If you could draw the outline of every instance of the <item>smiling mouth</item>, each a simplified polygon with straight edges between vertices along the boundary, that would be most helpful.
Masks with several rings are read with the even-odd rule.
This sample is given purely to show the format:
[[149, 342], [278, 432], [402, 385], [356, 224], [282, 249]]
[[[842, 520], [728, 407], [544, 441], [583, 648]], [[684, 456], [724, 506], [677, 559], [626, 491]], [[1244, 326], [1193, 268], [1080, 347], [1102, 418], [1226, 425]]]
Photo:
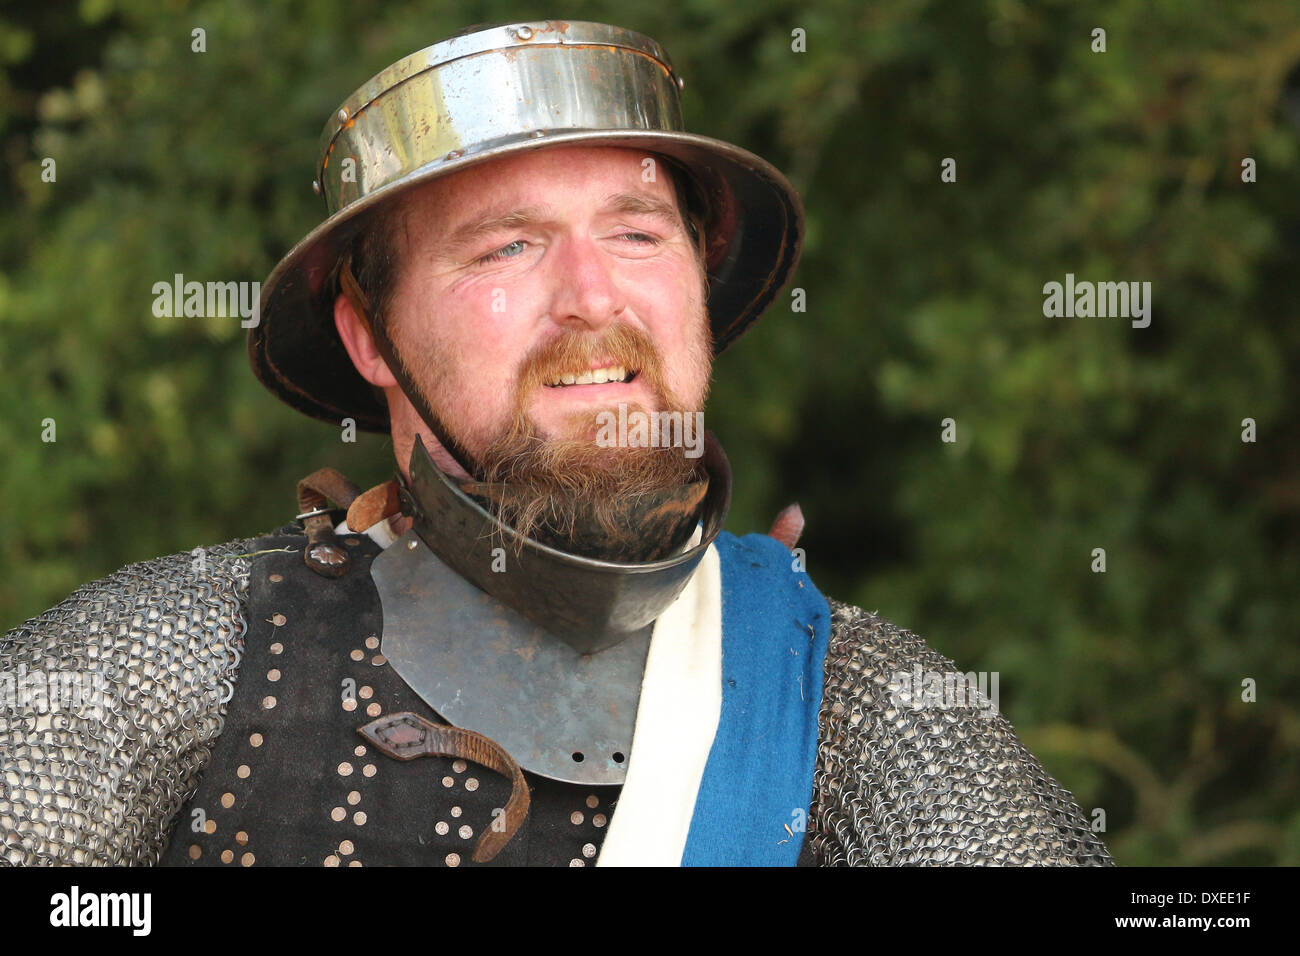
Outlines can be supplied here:
[[609, 366], [600, 368], [566, 373], [544, 384], [551, 388], [564, 388], [576, 386], [615, 383], [628, 384], [635, 380], [640, 371], [620, 366]]

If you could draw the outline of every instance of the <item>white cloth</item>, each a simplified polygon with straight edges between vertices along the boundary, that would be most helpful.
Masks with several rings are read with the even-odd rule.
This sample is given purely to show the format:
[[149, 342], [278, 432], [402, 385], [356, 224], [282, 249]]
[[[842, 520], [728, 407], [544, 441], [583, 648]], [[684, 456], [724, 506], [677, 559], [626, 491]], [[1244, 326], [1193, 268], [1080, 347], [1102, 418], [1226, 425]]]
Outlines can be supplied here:
[[[371, 527], [364, 532], [382, 548], [386, 549], [395, 541], [397, 536], [393, 534], [389, 519], [385, 518]], [[335, 528], [335, 534], [350, 534], [354, 533], [349, 529], [346, 519]]]
[[[649, 647], [626, 777], [598, 857], [596, 866], [680, 866], [699, 788], [717, 728], [721, 707], [721, 578], [720, 559], [715, 545], [710, 547], [676, 601], [656, 621]], [[396, 539], [387, 518], [364, 532], [383, 548], [389, 547]], [[703, 531], [699, 527], [686, 549], [697, 546]], [[334, 529], [340, 534], [351, 533], [345, 521]]]
[[711, 545], [678, 599], [656, 620], [644, 675], [627, 775], [597, 861], [597, 866], [680, 866], [702, 777], [718, 724], [721, 706], [721, 563], [716, 547]]

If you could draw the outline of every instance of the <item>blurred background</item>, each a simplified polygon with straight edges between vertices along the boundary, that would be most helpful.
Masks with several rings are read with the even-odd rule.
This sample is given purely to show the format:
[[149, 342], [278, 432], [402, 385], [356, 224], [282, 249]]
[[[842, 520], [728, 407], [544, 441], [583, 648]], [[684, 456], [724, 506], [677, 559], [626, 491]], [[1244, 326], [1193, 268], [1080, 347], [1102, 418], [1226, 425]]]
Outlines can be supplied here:
[[[784, 504], [802, 503], [808, 569], [823, 591], [914, 630], [963, 669], [999, 672], [1001, 707], [1028, 746], [1089, 813], [1104, 808], [1107, 843], [1121, 865], [1300, 864], [1300, 649], [1300, 288], [1300, 9], [1293, 0], [1059, 2], [900, 0], [705, 0], [568, 3], [112, 0], [33, 4], [0, 4], [0, 534], [0, 632], [126, 563], [265, 532], [293, 518], [297, 478], [330, 464], [366, 487], [392, 476], [392, 443], [374, 435], [343, 443], [338, 428], [297, 415], [261, 389], [248, 368], [239, 318], [155, 318], [152, 284], [173, 279], [258, 281], [325, 213], [311, 186], [322, 124], [349, 92], [394, 60], [473, 23], [562, 16], [618, 23], [659, 39], [684, 77], [687, 128], [754, 149], [786, 172], [805, 198], [809, 235], [793, 286], [805, 290], [806, 312], [792, 311], [789, 290], [719, 362], [708, 418], [736, 470], [731, 532], [763, 531]], [[1044, 318], [1042, 285], [1076, 279], [1152, 282], [1154, 309], [1146, 330], [1122, 318]], [[957, 182], [939, 181], [943, 158], [957, 160]], [[956, 420], [957, 442], [940, 441], [942, 419]], [[1092, 573], [1093, 548], [1105, 548], [1107, 572]], [[206, 53], [191, 51], [193, 28], [206, 30]], [[1258, 182], [1242, 183], [1244, 158], [1255, 159]], [[1243, 679], [1256, 680], [1258, 701], [1242, 702]], [[56, 159], [57, 181], [42, 181], [43, 158]], [[1106, 29], [1106, 52], [1092, 52], [1095, 27]], [[57, 441], [42, 442], [44, 419], [56, 420]], [[1242, 442], [1244, 418], [1256, 422], [1257, 441]], [[792, 52], [793, 30], [804, 30], [807, 52]]]

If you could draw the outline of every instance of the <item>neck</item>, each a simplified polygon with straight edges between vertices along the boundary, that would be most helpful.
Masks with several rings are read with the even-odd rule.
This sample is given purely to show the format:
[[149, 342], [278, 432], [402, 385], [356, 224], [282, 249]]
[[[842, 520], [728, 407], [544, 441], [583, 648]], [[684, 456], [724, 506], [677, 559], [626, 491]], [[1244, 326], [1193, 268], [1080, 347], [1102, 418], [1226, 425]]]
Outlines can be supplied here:
[[410, 479], [409, 464], [417, 438], [422, 442], [439, 471], [457, 480], [469, 481], [472, 477], [445, 448], [396, 387], [389, 390], [389, 405], [392, 441], [397, 467], [403, 481], [409, 485]]

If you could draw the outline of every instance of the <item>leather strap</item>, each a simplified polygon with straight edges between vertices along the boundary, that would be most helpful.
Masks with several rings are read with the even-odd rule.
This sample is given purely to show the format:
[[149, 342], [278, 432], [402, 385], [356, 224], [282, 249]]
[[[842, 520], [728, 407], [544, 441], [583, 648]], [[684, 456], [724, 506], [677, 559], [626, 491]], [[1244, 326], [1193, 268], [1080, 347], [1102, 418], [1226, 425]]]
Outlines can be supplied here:
[[304, 563], [315, 572], [328, 577], [340, 577], [351, 568], [351, 559], [345, 548], [339, 546], [333, 528], [333, 523], [325, 507], [328, 499], [346, 508], [359, 496], [360, 490], [358, 486], [335, 469], [327, 467], [318, 470], [298, 482], [297, 493], [300, 512], [299, 517], [303, 519], [308, 542], [304, 552]]
[[768, 534], [790, 549], [793, 550], [805, 527], [805, 519], [797, 502], [788, 506], [777, 515]]
[[386, 715], [358, 728], [357, 732], [385, 755], [405, 762], [421, 756], [439, 756], [463, 758], [484, 766], [511, 779], [512, 792], [504, 810], [480, 836], [471, 858], [478, 863], [490, 861], [501, 851], [524, 823], [530, 808], [530, 792], [521, 767], [503, 748], [486, 736], [454, 726], [436, 724], [413, 712], [399, 712]]
[[388, 517], [401, 511], [398, 480], [393, 479], [371, 488], [357, 497], [348, 508], [347, 523], [350, 530], [361, 533]]

